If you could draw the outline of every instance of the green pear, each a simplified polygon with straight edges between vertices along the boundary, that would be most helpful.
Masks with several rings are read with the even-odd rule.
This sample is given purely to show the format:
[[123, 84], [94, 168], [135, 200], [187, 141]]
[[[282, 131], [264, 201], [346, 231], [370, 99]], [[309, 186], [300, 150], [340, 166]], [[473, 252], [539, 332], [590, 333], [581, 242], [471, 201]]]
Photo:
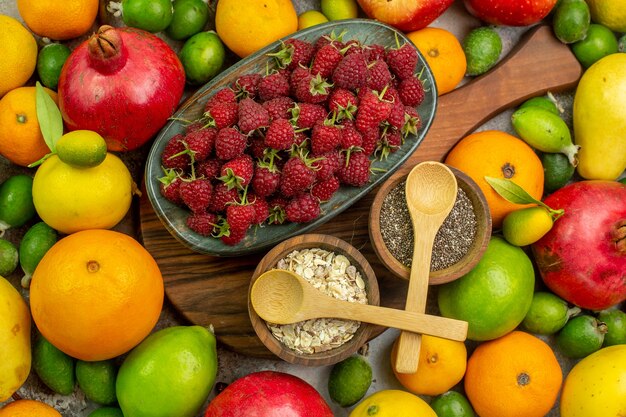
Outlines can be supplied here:
[[579, 163], [577, 169], [579, 174], [586, 179], [616, 180], [626, 168], [626, 118], [624, 112], [626, 105], [626, 53], [616, 53], [605, 57], [593, 64], [583, 75], [576, 90], [573, 109], [573, 122], [575, 141], [581, 148], [578, 155]]

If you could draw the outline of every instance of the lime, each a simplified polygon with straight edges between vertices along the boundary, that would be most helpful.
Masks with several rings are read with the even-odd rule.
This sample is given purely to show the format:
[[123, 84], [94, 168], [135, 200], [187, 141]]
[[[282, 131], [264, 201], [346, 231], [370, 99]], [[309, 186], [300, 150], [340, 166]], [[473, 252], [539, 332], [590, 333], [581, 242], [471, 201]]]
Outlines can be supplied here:
[[548, 232], [553, 227], [553, 219], [548, 210], [540, 206], [532, 207], [515, 210], [506, 215], [503, 221], [502, 228], [503, 235], [508, 242], [517, 246], [525, 246], [536, 242]]
[[437, 415], [437, 417], [475, 417], [474, 411], [470, 403], [464, 395], [455, 391], [449, 391], [432, 399], [430, 405]]
[[36, 373], [45, 385], [55, 392], [64, 395], [70, 395], [74, 390], [75, 379], [74, 372], [74, 359], [61, 351], [44, 338], [40, 334], [33, 348], [33, 353], [32, 366]]
[[167, 28], [172, 20], [173, 14], [173, 9], [171, 0], [122, 0], [121, 6], [122, 10], [122, 16], [124, 23], [128, 26], [145, 30], [151, 32], [159, 32]]
[[207, 31], [195, 34], [185, 42], [179, 54], [180, 59], [184, 67], [188, 83], [193, 84], [201, 84], [205, 83], [216, 75], [221, 70], [225, 57], [225, 50], [221, 40], [214, 31]]
[[557, 335], [556, 340], [556, 344], [560, 351], [566, 356], [572, 358], [583, 358], [600, 349], [602, 346], [607, 328], [606, 324], [599, 321], [594, 317], [589, 315], [581, 315], [570, 319]]
[[328, 387], [329, 394], [332, 400], [343, 407], [348, 407], [355, 404], [364, 397], [372, 382], [372, 370], [368, 362], [361, 356], [352, 356], [334, 365], [329, 376]]
[[561, 153], [543, 153], [540, 157], [544, 172], [544, 188], [546, 192], [553, 192], [567, 184], [574, 174], [575, 168], [569, 161], [568, 157]]
[[328, 22], [328, 18], [318, 11], [314, 10], [309, 10], [298, 16], [298, 30], [300, 30], [317, 25], [323, 23]]
[[8, 228], [21, 226], [30, 220], [35, 214], [35, 208], [33, 202], [32, 192], [33, 180], [30, 176], [19, 174], [9, 178], [0, 185], [0, 236]]
[[38, 75], [43, 85], [51, 89], [56, 90], [57, 88], [61, 70], [71, 51], [66, 45], [57, 43], [52, 43], [43, 47], [38, 54], [37, 63], [37, 69]]
[[467, 75], [472, 76], [483, 74], [493, 67], [497, 62], [500, 56], [502, 49], [502, 42], [498, 33], [492, 27], [481, 27], [472, 30], [463, 40], [463, 47], [467, 60]]
[[543, 109], [555, 114], [555, 115], [560, 116], [560, 113], [556, 104], [553, 100], [547, 97], [543, 96], [538, 96], [527, 100], [521, 104], [519, 108], [524, 108], [533, 106], [543, 108]]
[[622, 52], [622, 53], [626, 52], [626, 34], [625, 34], [621, 36], [618, 41], [618, 52]]
[[124, 416], [120, 408], [114, 407], [101, 407], [91, 412], [88, 416], [89, 417], [124, 417]]
[[57, 241], [57, 234], [55, 230], [42, 221], [32, 226], [25, 234], [20, 243], [19, 250], [19, 259], [21, 267], [24, 273], [21, 284], [24, 288], [28, 288], [30, 284], [30, 280], [37, 266], [45, 254]]
[[183, 40], [188, 38], [203, 30], [209, 19], [209, 9], [207, 3], [203, 0], [174, 0], [173, 5], [173, 15], [172, 20], [166, 30], [166, 34], [171, 38], [175, 40]]
[[553, 19], [553, 29], [556, 36], [561, 42], [569, 44], [584, 39], [587, 33], [591, 20], [589, 7], [584, 0], [564, 0], [557, 9]]
[[439, 308], [443, 316], [463, 320], [469, 322], [468, 339], [478, 341], [495, 339], [511, 331], [521, 323], [529, 309], [533, 297], [535, 278], [533, 267], [528, 255], [520, 248], [509, 244], [502, 238], [492, 237], [483, 256], [475, 267], [465, 275], [455, 281], [439, 286], [438, 299]]
[[620, 310], [614, 309], [610, 310], [603, 310], [598, 315], [598, 320], [606, 324], [607, 328], [607, 332], [604, 339], [603, 346], [609, 346], [621, 344], [626, 344], [626, 313]]
[[14, 244], [4, 239], [0, 239], [0, 276], [7, 277], [14, 272], [17, 266], [19, 258], [18, 251]]
[[572, 44], [572, 49], [576, 57], [583, 66], [587, 68], [597, 61], [605, 56], [618, 52], [618, 45], [617, 40], [613, 32], [606, 27], [599, 24], [590, 24], [587, 35], [584, 39]]
[[112, 404], [117, 401], [115, 382], [116, 382], [117, 368], [112, 360], [97, 361], [89, 362], [78, 360], [76, 363], [76, 378], [80, 388], [88, 399], [96, 403], [106, 405]]
[[530, 332], [537, 334], [548, 335], [553, 334], [562, 329], [570, 318], [581, 311], [578, 307], [568, 308], [568, 303], [552, 293], [539, 291], [534, 294], [531, 306], [522, 323], [523, 327]]
[[87, 130], [75, 130], [64, 135], [59, 139], [56, 145], [56, 151], [59, 158], [65, 163], [77, 168], [91, 168], [100, 165], [106, 157], [107, 153], [107, 147], [106, 142], [102, 136], [95, 132]]
[[356, 18], [358, 14], [358, 6], [356, 0], [321, 0], [321, 11], [330, 21], [337, 20]]

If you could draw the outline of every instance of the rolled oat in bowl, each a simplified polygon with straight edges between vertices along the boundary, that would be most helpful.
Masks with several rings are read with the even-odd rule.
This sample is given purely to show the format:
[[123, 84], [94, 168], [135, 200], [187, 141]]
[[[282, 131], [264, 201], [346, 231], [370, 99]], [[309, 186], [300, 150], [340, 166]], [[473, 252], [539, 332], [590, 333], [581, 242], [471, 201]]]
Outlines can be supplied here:
[[[339, 300], [367, 304], [368, 300], [364, 281], [356, 267], [343, 255], [317, 248], [294, 250], [284, 258], [278, 261], [275, 268], [291, 271], [301, 276], [320, 291]], [[267, 323], [268, 327], [274, 336], [284, 345], [300, 354], [312, 354], [327, 351], [338, 347], [349, 341], [354, 335], [360, 326], [361, 322], [329, 318], [318, 318], [285, 325]]]

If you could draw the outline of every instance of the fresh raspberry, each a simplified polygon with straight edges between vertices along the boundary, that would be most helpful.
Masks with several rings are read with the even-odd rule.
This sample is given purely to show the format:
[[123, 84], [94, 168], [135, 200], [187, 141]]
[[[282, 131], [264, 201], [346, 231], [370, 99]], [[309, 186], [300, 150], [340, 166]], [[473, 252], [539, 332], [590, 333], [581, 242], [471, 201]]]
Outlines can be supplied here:
[[308, 66], [310, 63], [314, 53], [314, 48], [311, 43], [297, 39], [291, 38], [282, 43], [282, 48], [277, 52], [268, 55], [275, 58], [277, 63], [280, 68], [285, 68], [289, 70], [292, 70], [299, 66]]
[[294, 145], [295, 133], [293, 125], [286, 119], [277, 119], [272, 121], [266, 133], [265, 140], [265, 146], [273, 149], [282, 150], [286, 150], [290, 148]]
[[249, 184], [252, 179], [254, 171], [254, 164], [251, 155], [243, 154], [225, 163], [221, 168], [221, 175], [218, 179], [221, 181], [230, 189], [234, 188], [243, 189]]
[[292, 156], [285, 164], [282, 170], [282, 174], [280, 186], [280, 191], [285, 197], [290, 197], [303, 192], [309, 189], [315, 180], [315, 171], [299, 156]]
[[191, 160], [189, 154], [183, 152], [186, 150], [184, 141], [184, 136], [180, 134], [175, 135], [167, 142], [161, 155], [161, 163], [164, 168], [175, 169], [179, 169], [185, 172], [189, 167]]
[[385, 47], [380, 44], [371, 44], [367, 45], [363, 48], [368, 62], [375, 62], [373, 61], [384, 59], [386, 52]]
[[295, 92], [297, 85], [301, 79], [313, 76], [312, 75], [308, 67], [298, 66], [291, 73], [289, 77], [289, 81], [292, 95], [295, 95]]
[[389, 125], [397, 129], [401, 129], [405, 122], [405, 107], [401, 100], [399, 99], [393, 102], [391, 111], [387, 120]]
[[230, 246], [233, 246], [241, 242], [245, 237], [247, 233], [248, 228], [246, 228], [235, 226], [237, 227], [229, 227], [227, 234], [222, 235], [220, 238], [223, 243]]
[[180, 186], [180, 194], [183, 201], [192, 212], [197, 213], [205, 212], [207, 209], [212, 198], [213, 192], [213, 188], [211, 182], [207, 179], [200, 178], [182, 182]]
[[192, 133], [197, 130], [201, 129], [205, 127], [205, 125], [202, 120], [197, 120], [185, 126], [185, 135], [188, 135]]
[[326, 108], [321, 105], [309, 103], [296, 103], [291, 110], [292, 117], [291, 120], [300, 129], [312, 128], [318, 121], [322, 121], [326, 118], [327, 112]]
[[256, 135], [251, 138], [248, 152], [255, 158], [260, 159], [260, 160], [264, 158], [265, 152], [267, 148], [265, 144], [265, 140], [263, 136], [256, 136]]
[[342, 38], [344, 34], [343, 32], [338, 35], [333, 31], [330, 34], [319, 37], [314, 44], [314, 51], [316, 52], [325, 46], [333, 42], [338, 49], [342, 49], [344, 45]]
[[288, 119], [291, 117], [290, 110], [294, 104], [293, 98], [284, 96], [275, 98], [262, 103], [263, 107], [267, 110], [270, 120], [283, 119]]
[[362, 133], [362, 146], [363, 151], [362, 152], [369, 156], [373, 154], [379, 145], [380, 139], [380, 135], [379, 128], [374, 128], [369, 130]]
[[370, 89], [366, 88], [360, 90], [359, 95], [359, 108], [356, 119], [356, 128], [362, 133], [376, 128], [389, 116], [392, 107], [392, 103], [382, 99]]
[[344, 88], [350, 90], [355, 90], [366, 84], [368, 76], [368, 71], [366, 59], [362, 53], [352, 53], [343, 57], [334, 70], [332, 74], [332, 80], [336, 88]]
[[295, 98], [299, 101], [309, 103], [322, 103], [326, 101], [331, 91], [332, 85], [327, 82], [326, 79], [322, 78], [319, 74], [314, 76], [310, 74], [300, 79], [299, 79], [295, 85]]
[[159, 187], [161, 195], [171, 202], [177, 205], [183, 205], [184, 203], [180, 194], [180, 187], [182, 180], [177, 176], [176, 170], [172, 169], [165, 169], [165, 176], [159, 179], [160, 182]]
[[199, 163], [196, 168], [196, 175], [202, 177], [212, 180], [216, 178], [220, 174], [222, 162], [220, 160], [213, 158], [209, 158]]
[[362, 152], [352, 152], [348, 161], [342, 161], [337, 172], [337, 177], [342, 184], [359, 187], [364, 186], [369, 181], [370, 173], [369, 169], [370, 167], [370, 160], [366, 154]]
[[212, 235], [215, 229], [216, 224], [218, 219], [216, 214], [211, 213], [192, 213], [186, 218], [186, 223], [189, 228], [195, 232], [203, 236], [207, 237]]
[[422, 127], [422, 123], [419, 114], [415, 108], [410, 106], [405, 106], [404, 119], [404, 123], [401, 129], [401, 132], [404, 137], [411, 135], [417, 135], [418, 130]]
[[379, 148], [380, 154], [379, 156], [380, 160], [386, 160], [390, 153], [394, 153], [401, 147], [402, 143], [402, 137], [399, 130], [392, 128], [387, 128], [382, 136], [381, 141]]
[[403, 104], [407, 106], [411, 106], [415, 107], [421, 104], [425, 97], [425, 93], [423, 85], [420, 79], [416, 76], [412, 76], [404, 79], [401, 81], [398, 87], [399, 96]]
[[243, 134], [247, 134], [254, 130], [269, 126], [269, 112], [260, 104], [249, 98], [243, 98], [238, 105], [238, 127]]
[[389, 49], [386, 54], [385, 59], [392, 72], [401, 80], [408, 78], [412, 76], [418, 62], [418, 56], [416, 48], [409, 43], [405, 43], [401, 47]]
[[279, 188], [281, 175], [277, 168], [271, 164], [263, 162], [258, 162], [255, 168], [251, 183], [252, 190], [260, 197], [266, 197], [271, 195]]
[[362, 54], [364, 51], [364, 45], [359, 42], [359, 41], [355, 39], [352, 39], [345, 42], [343, 49], [345, 50], [344, 55], [345, 56], [352, 54]]
[[330, 94], [328, 101], [328, 107], [331, 112], [334, 112], [336, 116], [336, 120], [348, 119], [350, 120], [354, 119], [358, 105], [358, 100], [356, 95], [348, 89], [342, 88], [335, 88]]
[[270, 214], [269, 205], [267, 201], [263, 198], [252, 193], [247, 196], [248, 201], [255, 211], [255, 217], [252, 224], [261, 224], [265, 222], [268, 218]]
[[258, 85], [262, 77], [260, 74], [254, 73], [250, 73], [239, 76], [235, 82], [235, 90], [237, 97], [248, 98], [255, 98], [258, 93]]
[[285, 208], [286, 218], [288, 221], [298, 223], [305, 223], [310, 222], [318, 217], [320, 213], [320, 209], [319, 200], [310, 194], [306, 193], [292, 199]]
[[239, 194], [236, 188], [229, 189], [225, 184], [219, 182], [214, 188], [213, 192], [213, 196], [209, 205], [208, 211], [215, 213], [223, 212], [225, 209], [227, 204], [232, 203], [239, 201]]
[[247, 137], [233, 127], [228, 127], [219, 130], [215, 142], [215, 149], [217, 157], [222, 160], [230, 160], [244, 153], [247, 143]]
[[247, 229], [252, 225], [255, 219], [256, 215], [255, 211], [253, 206], [249, 204], [231, 204], [226, 207], [226, 218], [228, 223], [230, 227], [236, 229], [243, 228]]
[[317, 183], [312, 187], [311, 194], [312, 195], [320, 200], [320, 202], [325, 202], [330, 200], [335, 193], [340, 187], [340, 182], [335, 176], [331, 176], [331, 177], [323, 181]]
[[340, 157], [338, 151], [331, 151], [322, 155], [318, 158], [312, 163], [312, 167], [314, 168], [316, 176], [316, 181], [323, 181], [333, 176], [339, 167], [340, 161]]
[[361, 147], [363, 143], [363, 137], [361, 133], [357, 130], [353, 124], [349, 124], [345, 123], [343, 128], [341, 134], [340, 148], [348, 150]]
[[277, 97], [286, 96], [290, 96], [290, 89], [289, 80], [281, 72], [274, 72], [265, 76], [259, 81], [258, 88], [258, 94], [261, 101], [267, 101]]
[[205, 111], [204, 116], [208, 121], [207, 124], [208, 127], [214, 127], [218, 129], [234, 126], [238, 120], [238, 106], [237, 102], [217, 101], [219, 102], [214, 103], [209, 110]]
[[271, 224], [280, 224], [284, 223], [286, 215], [285, 213], [285, 209], [289, 202], [289, 201], [282, 197], [273, 197], [268, 203], [270, 215], [269, 214], [268, 223]]
[[335, 42], [331, 42], [317, 50], [313, 58], [311, 66], [311, 73], [314, 75], [320, 75], [320, 78], [329, 79], [333, 73], [333, 72], [343, 57]]
[[187, 147], [193, 154], [195, 163], [203, 161], [209, 157], [213, 151], [216, 135], [217, 137], [217, 129], [213, 128], [202, 128], [194, 131], [185, 136], [185, 140]]
[[371, 63], [368, 68], [369, 69], [367, 82], [366, 86], [376, 91], [382, 91], [385, 87], [389, 85], [392, 79], [392, 75], [387, 64], [384, 60], [380, 59]]
[[324, 122], [317, 122], [312, 131], [311, 138], [311, 147], [313, 155], [317, 156], [336, 149], [340, 145], [341, 139], [341, 134], [342, 130], [341, 127], [333, 124], [328, 124]]
[[231, 88], [225, 87], [216, 92], [212, 97], [208, 99], [207, 103], [206, 103], [204, 111], [207, 112], [211, 110], [216, 103], [222, 102], [226, 102], [235, 103], [237, 100], [235, 92]]

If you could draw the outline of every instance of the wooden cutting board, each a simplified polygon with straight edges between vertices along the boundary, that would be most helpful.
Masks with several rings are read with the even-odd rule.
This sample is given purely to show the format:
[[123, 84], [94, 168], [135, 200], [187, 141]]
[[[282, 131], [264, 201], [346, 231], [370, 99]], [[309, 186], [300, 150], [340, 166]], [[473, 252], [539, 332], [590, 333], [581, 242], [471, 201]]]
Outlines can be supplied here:
[[[426, 160], [442, 160], [457, 141], [503, 110], [516, 105], [531, 97], [544, 94], [548, 91], [557, 92], [573, 88], [582, 74], [582, 68], [567, 46], [559, 42], [553, 35], [550, 26], [540, 26], [529, 31], [512, 52], [495, 68], [485, 75], [439, 98], [437, 113], [429, 132], [420, 146], [395, 175], [404, 175], [418, 162]], [[264, 253], [237, 258], [219, 258], [193, 252], [174, 239], [160, 222], [145, 195], [140, 202], [140, 229], [144, 245], [157, 261], [162, 272], [167, 296], [175, 308], [192, 323], [205, 326], [212, 324], [219, 341], [226, 347], [243, 354], [267, 357], [271, 355], [254, 333], [247, 311], [247, 294], [250, 277]], [[381, 305], [396, 308], [404, 308], [407, 286], [407, 282], [394, 277], [379, 261], [368, 240], [368, 213], [377, 188], [357, 203], [315, 231], [336, 236], [347, 241], [361, 251], [371, 264], [379, 281]], [[381, 328], [375, 334], [379, 334], [385, 329]]]

